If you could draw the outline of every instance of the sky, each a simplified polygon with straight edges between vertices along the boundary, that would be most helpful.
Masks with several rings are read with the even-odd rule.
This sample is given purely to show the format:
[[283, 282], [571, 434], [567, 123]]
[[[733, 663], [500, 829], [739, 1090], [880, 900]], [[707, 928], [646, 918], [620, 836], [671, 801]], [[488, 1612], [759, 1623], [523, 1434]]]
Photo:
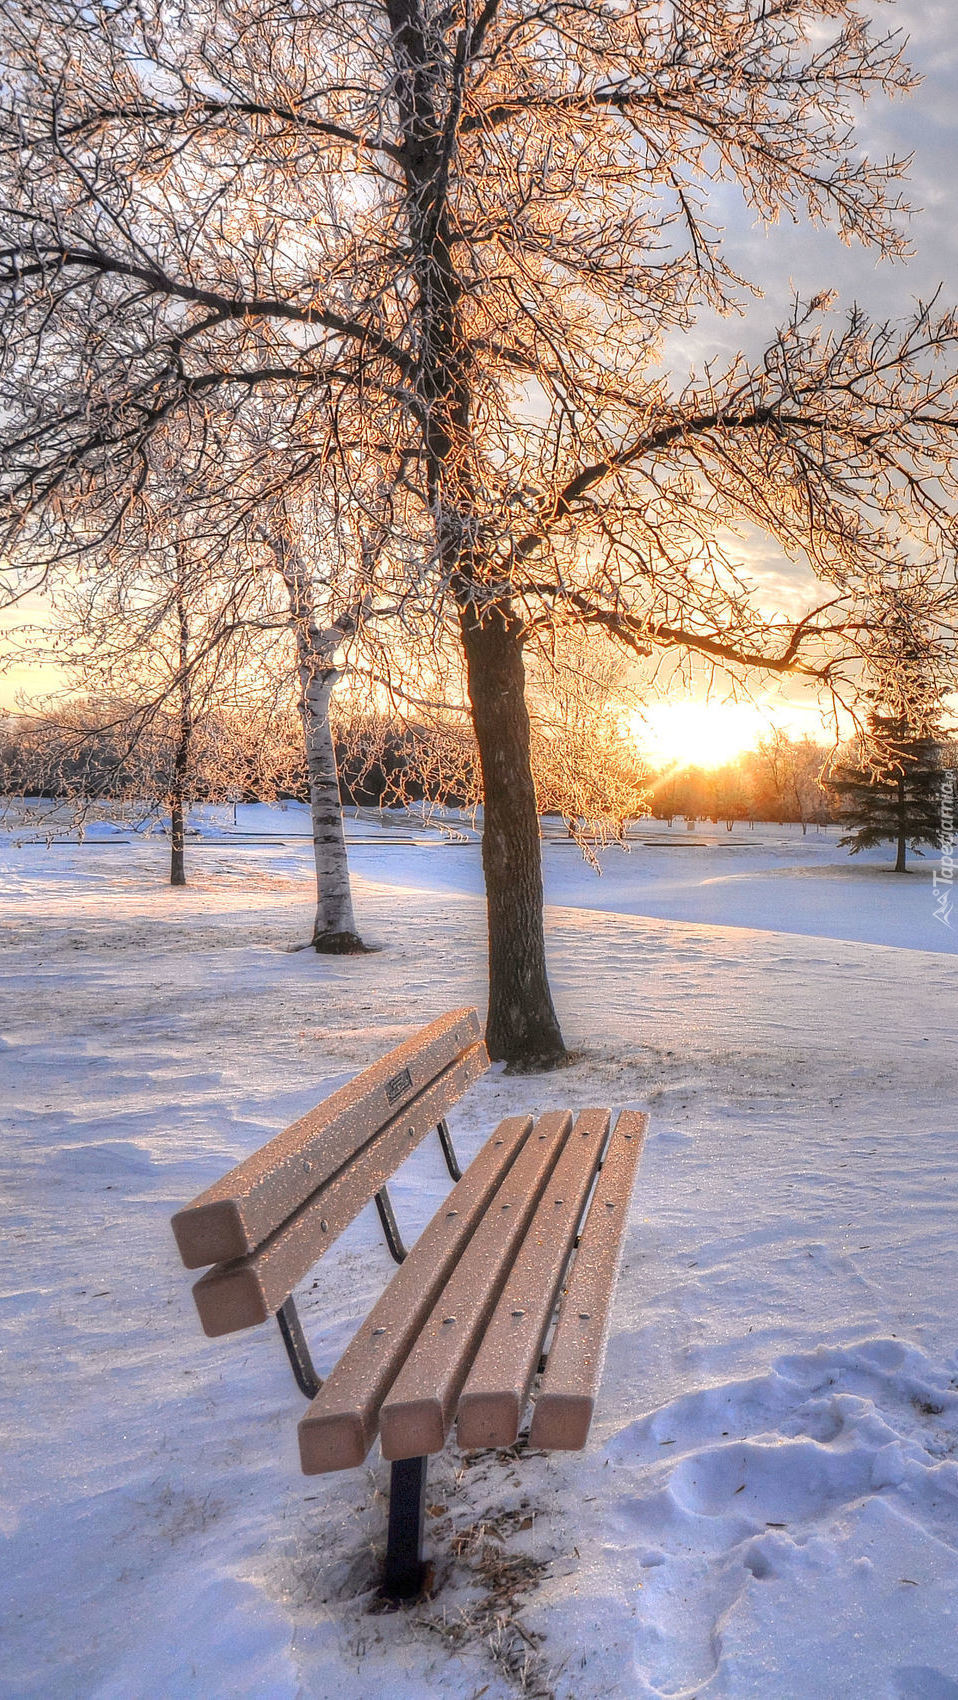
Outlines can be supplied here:
[[[866, 8], [883, 31], [900, 30], [908, 40], [906, 60], [923, 81], [911, 95], [893, 100], [877, 96], [864, 105], [857, 130], [863, 148], [873, 160], [893, 155], [910, 161], [900, 192], [912, 211], [903, 223], [912, 251], [904, 261], [882, 260], [859, 244], [845, 245], [834, 232], [789, 220], [766, 229], [751, 213], [736, 190], [726, 187], [709, 201], [714, 216], [725, 224], [725, 253], [732, 267], [761, 288], [762, 298], [749, 304], [744, 317], [723, 318], [701, 313], [693, 330], [667, 346], [667, 360], [675, 373], [731, 358], [738, 350], [758, 354], [787, 315], [794, 295], [807, 299], [824, 290], [837, 292], [836, 314], [858, 302], [877, 320], [902, 318], [941, 287], [943, 305], [958, 302], [958, 13], [952, 0], [893, 0]], [[760, 689], [755, 706], [729, 705], [719, 737], [729, 746], [749, 747], [773, 725], [830, 745], [835, 735], [827, 710], [817, 712], [815, 692], [790, 681], [772, 692]], [[765, 605], [791, 615], [804, 609], [808, 570], [790, 561], [756, 528], [748, 528], [736, 541], [736, 553], [748, 572], [762, 583]], [[694, 739], [708, 724], [701, 714], [683, 704], [652, 706], [637, 734], [652, 749]], [[693, 684], [686, 694], [701, 701], [706, 686]]]
[[845, 245], [834, 232], [787, 220], [767, 229], [754, 219], [734, 188], [723, 188], [709, 198], [714, 215], [725, 219], [727, 256], [732, 265], [763, 289], [763, 299], [748, 306], [746, 319], [700, 315], [696, 328], [669, 349], [674, 367], [733, 354], [737, 349], [759, 350], [787, 315], [792, 295], [808, 298], [823, 290], [837, 290], [839, 310], [857, 300], [878, 318], [903, 316], [917, 297], [926, 299], [943, 283], [945, 301], [958, 298], [958, 222], [956, 216], [955, 171], [958, 148], [958, 34], [955, 7], [947, 0], [893, 0], [867, 8], [883, 30], [899, 29], [908, 39], [907, 61], [923, 80], [914, 94], [893, 100], [875, 97], [865, 104], [856, 130], [864, 151], [873, 159], [913, 156], [901, 192], [914, 211], [903, 224], [914, 251], [906, 261], [886, 262], [858, 244]]
[[[710, 214], [726, 227], [726, 254], [732, 265], [762, 288], [762, 297], [748, 305], [746, 317], [725, 319], [702, 313], [694, 329], [666, 347], [667, 357], [675, 372], [713, 360], [720, 362], [740, 349], [757, 352], [787, 315], [794, 293], [807, 298], [825, 289], [838, 291], [838, 310], [858, 301], [876, 318], [905, 316], [916, 298], [927, 299], [942, 284], [944, 302], [958, 301], [958, 200], [954, 188], [958, 151], [958, 33], [954, 6], [947, 0], [896, 0], [870, 7], [881, 29], [900, 29], [910, 40], [908, 59], [924, 80], [915, 94], [893, 102], [879, 97], [866, 104], [857, 131], [870, 156], [913, 156], [904, 192], [914, 211], [906, 226], [914, 250], [906, 262], [877, 261], [873, 251], [843, 244], [834, 233], [787, 221], [767, 230], [754, 219], [735, 190], [725, 188], [710, 196]], [[790, 563], [756, 531], [747, 531], [735, 544], [742, 564], [762, 582], [766, 606], [793, 613], [808, 577], [800, 564]], [[50, 689], [58, 678], [53, 670], [15, 667], [0, 673], [0, 709], [14, 707], [23, 696]], [[805, 724], [813, 703], [796, 686], [765, 710], [778, 724]], [[40, 604], [33, 602], [7, 623], [7, 628], [41, 616]], [[705, 687], [694, 684], [681, 693], [701, 696]], [[0, 615], [0, 653], [4, 642], [4, 621]]]

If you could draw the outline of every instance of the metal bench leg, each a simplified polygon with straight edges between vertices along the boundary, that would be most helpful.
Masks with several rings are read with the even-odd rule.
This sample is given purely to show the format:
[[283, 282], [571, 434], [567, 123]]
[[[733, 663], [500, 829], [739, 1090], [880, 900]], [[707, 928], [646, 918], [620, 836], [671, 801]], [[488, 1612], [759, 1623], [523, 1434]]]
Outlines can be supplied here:
[[454, 1148], [452, 1140], [445, 1118], [438, 1123], [437, 1131], [448, 1171], [453, 1181], [458, 1182], [462, 1177], [462, 1172]]
[[382, 1594], [386, 1599], [401, 1600], [413, 1598], [420, 1592], [424, 1578], [423, 1541], [426, 1483], [428, 1458], [424, 1456], [392, 1462], [386, 1560]]
[[297, 1384], [303, 1394], [311, 1401], [323, 1385], [313, 1366], [309, 1349], [294, 1300], [291, 1294], [275, 1314]]
[[390, 1254], [397, 1263], [402, 1263], [407, 1255], [393, 1210], [387, 1187], [383, 1186], [375, 1195], [375, 1202]]

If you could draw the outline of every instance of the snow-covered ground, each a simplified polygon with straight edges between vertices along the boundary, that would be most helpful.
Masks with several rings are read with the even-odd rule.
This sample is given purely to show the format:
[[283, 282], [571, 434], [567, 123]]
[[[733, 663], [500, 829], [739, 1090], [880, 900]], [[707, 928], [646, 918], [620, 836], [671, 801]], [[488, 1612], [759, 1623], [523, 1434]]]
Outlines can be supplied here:
[[[839, 828], [736, 823], [732, 832], [705, 822], [688, 831], [680, 817], [673, 825], [650, 819], [631, 826], [627, 851], [616, 846], [600, 852], [601, 877], [587, 869], [559, 819], [544, 822], [546, 895], [551, 904], [668, 919], [698, 921], [944, 952], [958, 951], [958, 909], [952, 914], [946, 886], [937, 902], [932, 876], [942, 868], [940, 855], [928, 846], [921, 856], [909, 851], [909, 874], [894, 875], [894, 847], [886, 846], [853, 857], [839, 846]], [[482, 896], [479, 835], [467, 814], [453, 812], [429, 814], [420, 807], [406, 811], [347, 810], [347, 836], [353, 868], [368, 879], [434, 892]], [[193, 813], [191, 847], [194, 869], [198, 874], [236, 873], [241, 866], [259, 867], [258, 850], [269, 849], [269, 869], [301, 880], [310, 874], [309, 813], [305, 806], [293, 803], [267, 806], [208, 808]], [[38, 805], [17, 834], [13, 827], [22, 812], [11, 806], [0, 818], [0, 840], [41, 842], [53, 832], [68, 833], [70, 814], [63, 806]], [[87, 844], [108, 843], [118, 850], [158, 830], [135, 816], [131, 821], [90, 821], [84, 829]], [[216, 853], [230, 848], [243, 851], [242, 861]], [[411, 857], [403, 853], [413, 846], [432, 853]]]
[[[2, 847], [4, 1001], [0, 1061], [7, 1258], [0, 1300], [4, 1360], [4, 1642], [0, 1693], [22, 1700], [281, 1700], [635, 1696], [692, 1700], [958, 1700], [958, 1281], [954, 1254], [958, 1155], [955, 934], [935, 920], [929, 869], [906, 880], [847, 860], [834, 841], [788, 828], [687, 833], [651, 825], [627, 855], [608, 851], [599, 881], [561, 841], [546, 846], [550, 967], [574, 1067], [537, 1079], [486, 1076], [452, 1119], [468, 1156], [502, 1114], [564, 1103], [649, 1107], [654, 1121], [636, 1192], [598, 1417], [583, 1455], [460, 1456], [452, 1446], [430, 1470], [428, 1545], [438, 1567], [434, 1598], [395, 1615], [376, 1612], [372, 1593], [384, 1529], [385, 1466], [312, 1479], [298, 1473], [295, 1427], [302, 1403], [272, 1327], [213, 1342], [202, 1337], [167, 1221], [176, 1207], [353, 1072], [444, 1009], [483, 998], [483, 919], [475, 844], [445, 843], [434, 830], [359, 823], [350, 830], [361, 928], [381, 952], [344, 961], [286, 949], [309, 932], [310, 858], [300, 811], [239, 811], [235, 839], [229, 814], [207, 819], [185, 892], [163, 886], [164, 844], [117, 832], [81, 845]], [[391, 1271], [372, 1210], [357, 1221], [307, 1283], [301, 1306], [321, 1373], [332, 1363]], [[448, 1183], [430, 1143], [401, 1172], [394, 1201], [409, 1236], [432, 1214]]]

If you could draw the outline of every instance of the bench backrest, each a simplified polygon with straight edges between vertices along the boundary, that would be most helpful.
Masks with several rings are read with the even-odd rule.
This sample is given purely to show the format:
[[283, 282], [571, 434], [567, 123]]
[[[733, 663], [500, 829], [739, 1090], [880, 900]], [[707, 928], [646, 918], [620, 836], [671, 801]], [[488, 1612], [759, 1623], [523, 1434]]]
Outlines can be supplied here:
[[183, 1262], [190, 1269], [216, 1264], [193, 1288], [204, 1331], [215, 1336], [264, 1321], [283, 1305], [295, 1285], [385, 1183], [399, 1165], [489, 1065], [476, 1010], [460, 1009], [440, 1018], [371, 1066], [223, 1177], [173, 1217], [172, 1226]]

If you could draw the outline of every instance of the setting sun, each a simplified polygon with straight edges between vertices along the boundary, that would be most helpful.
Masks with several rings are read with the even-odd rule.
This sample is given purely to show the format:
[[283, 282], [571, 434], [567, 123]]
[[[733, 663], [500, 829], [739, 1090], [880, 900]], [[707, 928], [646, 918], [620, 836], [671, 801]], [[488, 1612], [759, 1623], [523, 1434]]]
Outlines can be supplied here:
[[767, 736], [780, 718], [754, 703], [686, 700], [650, 705], [643, 713], [632, 716], [634, 734], [650, 758], [656, 763], [715, 768], [733, 760], [747, 749], [754, 748], [762, 737]]

